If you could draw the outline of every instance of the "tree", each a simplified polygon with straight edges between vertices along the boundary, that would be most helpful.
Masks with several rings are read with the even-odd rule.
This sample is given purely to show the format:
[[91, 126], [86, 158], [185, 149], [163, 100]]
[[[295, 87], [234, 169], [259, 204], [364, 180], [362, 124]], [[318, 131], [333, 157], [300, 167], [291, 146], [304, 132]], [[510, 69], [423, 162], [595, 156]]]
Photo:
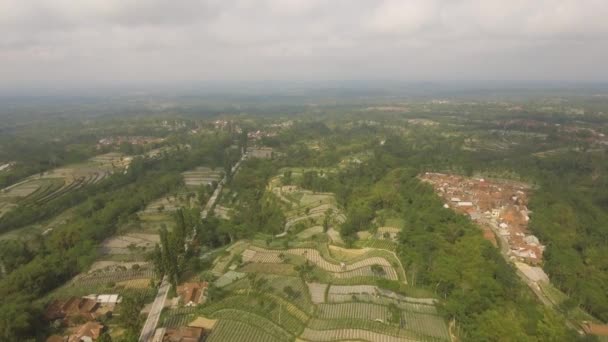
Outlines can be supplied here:
[[107, 332], [103, 332], [99, 337], [97, 340], [97, 342], [112, 342], [112, 339], [109, 333]]
[[378, 264], [373, 264], [371, 267], [371, 271], [377, 276], [381, 276], [385, 275], [385, 271], [383, 267]]
[[140, 312], [144, 304], [143, 297], [131, 294], [123, 296], [121, 304], [119, 307], [120, 321], [121, 325], [126, 329], [131, 332], [138, 333], [141, 322]]

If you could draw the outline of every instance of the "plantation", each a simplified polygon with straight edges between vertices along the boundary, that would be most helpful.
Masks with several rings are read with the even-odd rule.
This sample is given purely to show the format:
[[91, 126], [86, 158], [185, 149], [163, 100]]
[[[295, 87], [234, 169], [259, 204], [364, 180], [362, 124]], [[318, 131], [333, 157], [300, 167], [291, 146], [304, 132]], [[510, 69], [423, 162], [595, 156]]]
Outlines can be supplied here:
[[206, 167], [198, 167], [193, 170], [184, 172], [182, 174], [184, 178], [184, 182], [187, 187], [196, 188], [205, 185], [210, 185], [214, 182], [219, 182], [223, 176], [223, 172], [218, 170], [214, 170], [210, 168]]
[[152, 295], [155, 291], [150, 285], [154, 275], [153, 270], [146, 268], [126, 270], [111, 269], [94, 271], [92, 273], [82, 274], [75, 277], [70, 281], [50, 294], [50, 297], [56, 298], [74, 296], [82, 296], [91, 294], [112, 293], [122, 294], [136, 292], [147, 295]]
[[[396, 229], [380, 229], [380, 236], [365, 240], [366, 248], [346, 248], [342, 245], [328, 244], [327, 239], [334, 242], [340, 237], [339, 224], [347, 219], [339, 210], [333, 194], [309, 191], [288, 183], [285, 177], [296, 183], [301, 182], [307, 169], [273, 178], [267, 190], [277, 197], [285, 216], [286, 233], [275, 237], [258, 233], [253, 240], [240, 240], [216, 258], [212, 266], [213, 273], [218, 277], [214, 285], [222, 287], [223, 298], [205, 305], [199, 311], [206, 316], [219, 319], [219, 324], [211, 334], [209, 341], [227, 340], [268, 341], [272, 340], [323, 341], [347, 340], [386, 341], [449, 341], [446, 322], [437, 313], [435, 299], [411, 297], [418, 291], [407, 284], [405, 270], [395, 254], [395, 242], [384, 233], [396, 235]], [[409, 296], [396, 292], [406, 290]], [[402, 221], [391, 223], [402, 225]], [[389, 286], [391, 290], [378, 286]]]
[[240, 341], [279, 342], [292, 340], [291, 336], [274, 327], [271, 322], [265, 320], [259, 317], [252, 318], [241, 312], [217, 312], [220, 320], [207, 340], [207, 342]]
[[100, 182], [116, 170], [121, 170], [126, 165], [116, 162], [116, 156], [104, 158], [100, 156], [91, 159], [87, 162], [56, 169], [30, 176], [12, 185], [0, 190], [0, 217], [13, 208], [19, 205], [33, 207], [46, 204], [64, 195], [86, 186]]

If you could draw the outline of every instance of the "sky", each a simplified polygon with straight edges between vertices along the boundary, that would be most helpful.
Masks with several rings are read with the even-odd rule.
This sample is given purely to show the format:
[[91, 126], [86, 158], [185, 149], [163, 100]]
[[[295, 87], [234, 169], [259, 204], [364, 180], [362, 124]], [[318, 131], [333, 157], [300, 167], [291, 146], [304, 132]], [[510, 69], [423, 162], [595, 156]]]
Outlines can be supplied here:
[[608, 80], [608, 1], [604, 0], [200, 0], [163, 1], [159, 0], [0, 0], [0, 81], [4, 86], [106, 84], [126, 82], [242, 81], [387, 80], [417, 81], [466, 80], [531, 80], [601, 82]]

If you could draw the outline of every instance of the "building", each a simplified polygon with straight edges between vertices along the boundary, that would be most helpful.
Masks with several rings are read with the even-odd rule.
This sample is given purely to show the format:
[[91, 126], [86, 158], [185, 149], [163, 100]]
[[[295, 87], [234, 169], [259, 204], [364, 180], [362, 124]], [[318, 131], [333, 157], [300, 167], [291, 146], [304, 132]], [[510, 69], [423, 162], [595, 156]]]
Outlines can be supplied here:
[[590, 335], [601, 336], [608, 336], [608, 325], [602, 324], [597, 324], [586, 321], [582, 321], [582, 327], [585, 333]]
[[99, 307], [99, 303], [95, 300], [88, 298], [72, 297], [66, 300], [56, 300], [47, 306], [44, 315], [47, 320], [52, 321], [59, 319], [69, 320], [77, 317], [81, 317], [88, 320], [94, 320], [97, 316], [96, 311]]
[[185, 283], [177, 287], [177, 292], [181, 299], [182, 304], [186, 306], [193, 306], [204, 303], [206, 299], [208, 284], [207, 282], [194, 282], [190, 283]]
[[88, 342], [93, 341], [98, 339], [103, 332], [104, 326], [98, 322], [90, 321], [80, 326], [75, 329], [74, 334], [70, 335], [67, 342]]
[[267, 159], [271, 159], [273, 155], [273, 149], [269, 147], [251, 147], [247, 149], [247, 153], [249, 157], [254, 158]]
[[180, 327], [178, 328], [158, 328], [155, 333], [151, 341], [154, 342], [198, 342], [202, 341], [206, 329], [195, 327]]

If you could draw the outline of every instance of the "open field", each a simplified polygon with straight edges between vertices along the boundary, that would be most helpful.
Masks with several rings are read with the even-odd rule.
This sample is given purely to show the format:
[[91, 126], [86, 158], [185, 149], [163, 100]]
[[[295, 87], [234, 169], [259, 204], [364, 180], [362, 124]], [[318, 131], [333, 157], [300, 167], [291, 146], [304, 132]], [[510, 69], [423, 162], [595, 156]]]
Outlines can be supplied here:
[[156, 244], [160, 244], [160, 240], [159, 235], [155, 234], [130, 233], [125, 235], [115, 236], [105, 240], [101, 245], [101, 252], [105, 254], [125, 254], [144, 253], [150, 251]]

